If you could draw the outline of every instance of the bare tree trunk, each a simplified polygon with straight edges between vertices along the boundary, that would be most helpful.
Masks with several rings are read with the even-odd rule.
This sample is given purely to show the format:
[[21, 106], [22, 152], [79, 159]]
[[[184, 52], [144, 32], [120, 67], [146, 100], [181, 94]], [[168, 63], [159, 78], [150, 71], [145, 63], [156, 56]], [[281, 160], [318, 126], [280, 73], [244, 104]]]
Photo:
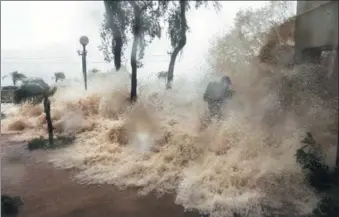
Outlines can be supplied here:
[[48, 96], [44, 96], [44, 111], [46, 115], [46, 118], [48, 130], [48, 137], [50, 145], [53, 145], [54, 144], [53, 133], [53, 127], [51, 118], [50, 107], [50, 102]]
[[139, 6], [133, 1], [129, 1], [129, 2], [132, 6], [134, 11], [134, 16], [135, 22], [133, 28], [133, 34], [134, 36], [132, 49], [131, 54], [131, 66], [132, 70], [131, 85], [131, 93], [130, 98], [131, 96], [131, 101], [134, 102], [137, 100], [137, 60], [136, 58], [137, 54], [137, 50], [139, 41], [141, 24], [141, 10]]
[[169, 65], [168, 72], [167, 82], [166, 87], [167, 89], [171, 89], [172, 87], [173, 78], [174, 70], [175, 63], [177, 56], [184, 46], [183, 44], [183, 46], [179, 46], [175, 48], [174, 52], [172, 53]]
[[121, 67], [121, 54], [123, 43], [121, 35], [122, 34], [118, 34], [118, 36], [116, 36], [112, 39], [115, 41], [115, 44], [113, 48], [114, 60], [114, 62], [116, 70], [117, 72]]
[[171, 89], [173, 80], [173, 78], [175, 63], [177, 56], [186, 44], [187, 39], [186, 35], [187, 27], [186, 14], [185, 16], [187, 1], [183, 0], [180, 0], [180, 11], [181, 23], [180, 40], [177, 47], [174, 50], [171, 56], [171, 59], [169, 64], [168, 73], [166, 89]]
[[130, 94], [131, 100], [132, 102], [136, 101], [137, 97], [137, 63], [136, 58], [137, 46], [138, 40], [137, 36], [134, 36], [132, 51], [131, 58], [131, 66], [132, 70], [131, 83], [131, 96]]

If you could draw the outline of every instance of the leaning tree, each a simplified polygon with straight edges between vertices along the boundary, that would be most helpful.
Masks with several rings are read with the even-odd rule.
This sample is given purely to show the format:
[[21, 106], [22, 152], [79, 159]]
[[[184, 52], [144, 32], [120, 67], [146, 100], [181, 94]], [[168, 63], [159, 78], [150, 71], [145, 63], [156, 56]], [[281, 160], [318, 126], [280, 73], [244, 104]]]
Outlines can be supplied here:
[[33, 100], [34, 103], [38, 103], [43, 102], [45, 115], [46, 115], [46, 119], [48, 130], [48, 137], [50, 145], [53, 145], [54, 141], [53, 136], [53, 128], [51, 116], [50, 106], [50, 102], [49, 97], [53, 95], [56, 92], [57, 88], [55, 87], [51, 87], [41, 79], [39, 78], [32, 78], [23, 82], [23, 83], [14, 93], [14, 102], [16, 103], [20, 103], [29, 100]]
[[[178, 55], [183, 49], [186, 44], [187, 40], [186, 34], [189, 28], [186, 16], [187, 12], [192, 9], [192, 5], [196, 9], [203, 5], [207, 8], [209, 1], [203, 0], [193, 1], [181, 0], [179, 1], [166, 1], [166, 3], [170, 5], [166, 7], [168, 8], [166, 19], [168, 27], [167, 30], [171, 43], [173, 50], [169, 53], [171, 54], [170, 61], [168, 68], [167, 77], [167, 82], [166, 86], [169, 90], [172, 86], [174, 70], [176, 59]], [[211, 1], [215, 9], [219, 10], [221, 5], [216, 1]]]

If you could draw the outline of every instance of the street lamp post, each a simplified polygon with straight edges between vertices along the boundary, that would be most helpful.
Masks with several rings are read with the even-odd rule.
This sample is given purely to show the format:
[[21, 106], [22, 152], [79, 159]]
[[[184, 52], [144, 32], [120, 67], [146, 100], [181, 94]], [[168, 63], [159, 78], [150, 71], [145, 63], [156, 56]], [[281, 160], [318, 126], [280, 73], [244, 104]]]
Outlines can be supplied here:
[[80, 51], [78, 51], [78, 54], [82, 56], [82, 67], [84, 79], [85, 90], [87, 90], [87, 72], [86, 57], [87, 53], [86, 48], [86, 46], [89, 42], [89, 40], [87, 36], [81, 36], [79, 40], [79, 41], [83, 48], [82, 52]]

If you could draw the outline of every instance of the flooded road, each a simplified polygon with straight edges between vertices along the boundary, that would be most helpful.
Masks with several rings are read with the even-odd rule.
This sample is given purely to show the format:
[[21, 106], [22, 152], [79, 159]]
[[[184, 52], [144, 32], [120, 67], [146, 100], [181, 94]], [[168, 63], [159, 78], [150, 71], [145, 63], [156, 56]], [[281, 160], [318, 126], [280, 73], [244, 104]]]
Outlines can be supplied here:
[[20, 196], [24, 203], [19, 212], [18, 217], [115, 217], [196, 217], [201, 216], [196, 213], [190, 212], [184, 212], [183, 207], [175, 204], [172, 196], [168, 195], [158, 198], [154, 195], [149, 195], [141, 198], [133, 189], [121, 191], [110, 185], [82, 185], [75, 182], [72, 178], [72, 171], [59, 170], [54, 168], [45, 161], [46, 155], [46, 151], [39, 151], [29, 152], [26, 148], [26, 142], [14, 142], [10, 140], [11, 135], [1, 135], [0, 139], [1, 149], [1, 188], [2, 194], [7, 194], [11, 196]]

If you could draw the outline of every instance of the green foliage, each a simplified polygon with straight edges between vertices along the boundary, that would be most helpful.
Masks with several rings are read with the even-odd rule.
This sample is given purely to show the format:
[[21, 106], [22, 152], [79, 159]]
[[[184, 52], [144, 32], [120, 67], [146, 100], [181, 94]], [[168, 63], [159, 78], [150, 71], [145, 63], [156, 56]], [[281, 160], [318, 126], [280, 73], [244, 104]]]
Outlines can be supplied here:
[[212, 1], [200, 0], [198, 1], [183, 1], [183, 4], [180, 5], [180, 1], [165, 1], [164, 4], [166, 4], [167, 15], [165, 18], [168, 25], [167, 32], [171, 42], [171, 45], [173, 49], [178, 46], [181, 39], [182, 39], [182, 35], [181, 33], [183, 29], [185, 32], [189, 30], [189, 26], [186, 19], [185, 13], [183, 18], [181, 11], [181, 7], [184, 6], [185, 12], [186, 12], [192, 9], [192, 5], [195, 9], [197, 9], [202, 6], [203, 6], [207, 7], [209, 3], [211, 3], [215, 9], [219, 10], [221, 6], [219, 2], [215, 1]]
[[[186, 28], [187, 27], [186, 17], [184, 22], [181, 22], [182, 18], [180, 15], [180, 5], [178, 1], [133, 1], [141, 11], [141, 21], [139, 42], [138, 59], [138, 67], [142, 66], [141, 61], [144, 55], [145, 49], [152, 41], [156, 37], [160, 38], [163, 27], [160, 23], [161, 19], [165, 19], [168, 24], [168, 34], [171, 40], [172, 47], [176, 47], [181, 39], [180, 34], [182, 28]], [[105, 61], [111, 62], [114, 58], [115, 53], [114, 50], [118, 43], [127, 44], [130, 38], [127, 36], [133, 34], [133, 28], [135, 24], [134, 10], [132, 5], [132, 1], [104, 1], [106, 10], [103, 23], [101, 25], [101, 36], [102, 42], [99, 48], [104, 54]], [[207, 6], [209, 1], [183, 1], [188, 6], [184, 8], [188, 11], [191, 8], [190, 4], [194, 5], [197, 8], [203, 5]], [[220, 4], [214, 0], [213, 3], [215, 8], [220, 8]], [[121, 53], [116, 53], [122, 56], [126, 46], [122, 46]], [[121, 37], [122, 41], [117, 40]]]
[[56, 87], [52, 88], [46, 83], [41, 79], [37, 78], [32, 78], [24, 81], [22, 85], [14, 92], [14, 102], [16, 103], [20, 103], [26, 101], [31, 101], [34, 103], [41, 103], [45, 95], [46, 96], [48, 97], [54, 95], [57, 90], [57, 88]]
[[64, 147], [71, 144], [74, 141], [75, 137], [68, 137], [60, 136], [56, 138], [53, 144], [50, 144], [48, 140], [49, 139], [45, 139], [42, 137], [36, 138], [32, 140], [28, 143], [28, 150], [33, 151], [33, 150], [42, 149], [52, 149]]
[[[298, 164], [300, 164], [307, 174], [310, 185], [314, 187], [318, 190], [321, 191], [329, 189], [332, 185], [333, 179], [333, 172], [331, 172], [329, 167], [323, 163], [323, 158], [316, 153], [317, 148], [320, 145], [316, 143], [311, 133], [308, 131], [306, 138], [301, 142], [306, 144], [305, 146], [297, 150], [296, 156]], [[309, 150], [305, 151], [306, 148], [309, 148]]]
[[106, 11], [103, 22], [101, 25], [101, 32], [100, 34], [102, 41], [101, 45], [99, 46], [99, 50], [103, 52], [105, 61], [109, 62], [114, 59], [115, 52], [110, 51], [117, 46], [121, 46], [120, 55], [123, 56], [124, 52], [122, 45], [127, 43], [127, 34], [129, 30], [132, 16], [132, 12], [127, 1], [104, 1]]
[[[14, 71], [9, 74], [12, 80], [14, 86], [16, 86], [16, 83], [19, 81], [24, 81], [26, 78], [27, 77], [23, 74], [18, 72], [18, 71]], [[7, 75], [6, 75], [1, 78], [3, 79], [7, 77], [9, 76]]]
[[[138, 67], [142, 67], [141, 61], [143, 58], [145, 49], [150, 42], [156, 37], [160, 38], [161, 34], [161, 27], [159, 18], [163, 15], [166, 5], [161, 1], [104, 1], [106, 10], [104, 20], [101, 26], [101, 34], [102, 42], [99, 48], [104, 54], [105, 61], [111, 62], [112, 60], [116, 58], [115, 55], [119, 55], [123, 56], [126, 46], [122, 46], [128, 43], [128, 34], [133, 34], [135, 21], [133, 4], [140, 8], [141, 14], [140, 36], [138, 39]], [[119, 51], [119, 46], [121, 50]]]
[[336, 195], [334, 196], [324, 196], [318, 205], [318, 206], [313, 212], [313, 214], [317, 217], [334, 217], [338, 216], [339, 210], [339, 204], [338, 206], [339, 200], [338, 195], [339, 195], [338, 191], [338, 187], [336, 187]]
[[[46, 116], [49, 138], [49, 144], [53, 144], [53, 129], [50, 111], [50, 104], [49, 97], [53, 95], [54, 95], [57, 90], [57, 88], [56, 87], [52, 88], [46, 83], [41, 79], [37, 78], [33, 78], [26, 80], [14, 93], [14, 101], [15, 103], [19, 103], [30, 100], [34, 103], [41, 103], [43, 100], [44, 109]], [[36, 146], [33, 144], [31, 144], [32, 148]], [[40, 142], [39, 145], [41, 145]]]
[[[196, 9], [202, 5], [208, 6], [208, 1], [183, 1], [104, 1], [106, 11], [105, 18], [101, 27], [101, 34], [102, 42], [99, 48], [104, 54], [105, 61], [111, 62], [114, 58], [114, 63], [117, 70], [120, 69], [121, 63], [121, 57], [123, 56], [126, 46], [124, 46], [129, 40], [128, 36], [131, 35], [135, 36], [136, 47], [134, 44], [132, 49], [137, 51], [137, 69], [143, 66], [142, 61], [145, 52], [145, 48], [152, 42], [155, 37], [159, 37], [160, 39], [163, 27], [161, 24], [161, 20], [165, 20], [168, 25], [167, 32], [171, 41], [172, 48], [173, 48], [171, 60], [169, 67], [169, 77], [172, 78], [176, 56], [186, 44], [186, 33], [188, 29], [185, 12], [191, 9], [190, 5], [194, 5]], [[212, 1], [215, 8], [219, 9], [220, 5], [217, 1]], [[133, 51], [132, 51], [133, 60], [134, 56]]]
[[260, 49], [266, 42], [267, 32], [270, 28], [294, 15], [294, 10], [295, 6], [293, 1], [268, 1], [263, 7], [257, 8], [245, 8], [238, 11], [234, 19], [234, 26], [226, 32], [222, 36], [215, 39], [209, 51], [209, 55], [207, 56], [207, 60], [211, 66], [216, 71], [228, 71], [228, 73], [235, 73], [249, 67], [252, 62], [253, 56], [257, 55]]
[[28, 148], [29, 150], [44, 149], [50, 147], [50, 145], [49, 145], [47, 140], [42, 137], [38, 138], [35, 138], [31, 141], [28, 143]]
[[[317, 151], [319, 146], [315, 141], [311, 133], [308, 132], [305, 139], [301, 142], [306, 144], [305, 146], [297, 150], [296, 155], [297, 161], [302, 167], [306, 174], [309, 184], [313, 187], [320, 193], [324, 195], [317, 208], [313, 212], [315, 216], [320, 217], [335, 217], [339, 212], [339, 190], [338, 181], [335, 172], [330, 170], [328, 166], [323, 163], [323, 158], [319, 156]], [[309, 148], [309, 150], [305, 151], [306, 148]]]
[[64, 80], [65, 78], [65, 74], [62, 72], [55, 72], [54, 75], [55, 82], [57, 82], [59, 80]]
[[[186, 12], [191, 9], [191, 4], [195, 4], [196, 9], [203, 5], [208, 6], [208, 1], [191, 1], [181, 0], [179, 1], [167, 1], [167, 4], [169, 4], [166, 19], [168, 25], [167, 32], [171, 42], [172, 50], [171, 52], [167, 52], [171, 55], [171, 57], [168, 68], [168, 72], [166, 88], [171, 89], [173, 78], [174, 70], [176, 59], [178, 54], [183, 51], [184, 46], [186, 45], [187, 39], [186, 34], [189, 28], [186, 17]], [[220, 9], [220, 4], [215, 1], [211, 1], [214, 5], [215, 8]]]

